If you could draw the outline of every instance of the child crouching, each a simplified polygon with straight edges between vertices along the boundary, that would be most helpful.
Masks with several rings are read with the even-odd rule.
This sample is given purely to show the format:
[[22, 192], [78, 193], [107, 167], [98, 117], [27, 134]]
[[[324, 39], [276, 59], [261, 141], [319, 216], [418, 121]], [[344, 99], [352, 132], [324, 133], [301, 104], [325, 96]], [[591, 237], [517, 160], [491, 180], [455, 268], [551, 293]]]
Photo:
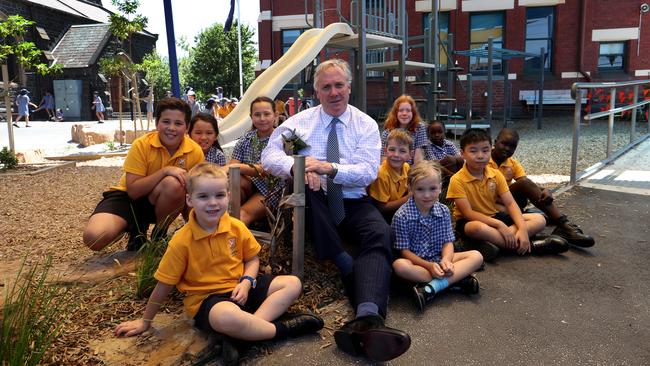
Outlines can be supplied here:
[[408, 183], [412, 197], [398, 210], [393, 218], [392, 227], [395, 237], [394, 249], [398, 249], [402, 258], [396, 260], [393, 264], [394, 271], [399, 277], [417, 283], [413, 289], [415, 302], [419, 310], [431, 302], [435, 294], [450, 286], [457, 287], [467, 294], [475, 294], [479, 292], [479, 282], [472, 274], [481, 266], [483, 259], [479, 251], [470, 251], [455, 253], [453, 245], [454, 237], [449, 209], [438, 201], [441, 189], [441, 172], [439, 164], [429, 161], [420, 161], [411, 168], [408, 174]]
[[227, 212], [229, 201], [228, 182], [226, 174], [216, 165], [209, 163], [200, 163], [189, 172], [186, 201], [188, 206], [193, 208], [189, 221], [172, 238], [155, 275], [158, 282], [148, 302], [142, 319], [122, 323], [115, 328], [115, 335], [133, 336], [148, 330], [161, 304], [175, 286], [185, 295], [184, 302], [185, 311], [194, 318], [196, 327], [205, 331], [215, 331], [232, 338], [250, 341], [288, 338], [316, 332], [325, 325], [320, 317], [309, 314], [293, 314], [279, 318], [301, 294], [301, 282], [296, 276], [284, 276], [258, 275], [260, 245], [242, 222], [229, 216]]

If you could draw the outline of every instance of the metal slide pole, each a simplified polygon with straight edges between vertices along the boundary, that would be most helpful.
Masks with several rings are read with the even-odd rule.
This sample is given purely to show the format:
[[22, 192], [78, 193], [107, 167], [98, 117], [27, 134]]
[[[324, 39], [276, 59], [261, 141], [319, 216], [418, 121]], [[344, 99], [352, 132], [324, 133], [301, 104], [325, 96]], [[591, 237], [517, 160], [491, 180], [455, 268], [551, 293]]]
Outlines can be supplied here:
[[[630, 130], [630, 144], [634, 141], [636, 133], [637, 108], [636, 106], [632, 111], [631, 123]], [[633, 103], [637, 104], [638, 98], [639, 84], [638, 86], [638, 84], [633, 87]]]
[[366, 49], [366, 2], [359, 0], [357, 4], [358, 14], [358, 27], [357, 31], [358, 35], [358, 56], [357, 63], [358, 61], [357, 89], [356, 91], [358, 99], [356, 102], [356, 107], [360, 109], [361, 111], [366, 112], [367, 101], [366, 100], [367, 93], [366, 92], [367, 85], [366, 84], [366, 64], [367, 60]]
[[173, 22], [173, 18], [171, 0], [163, 0], [166, 28], [170, 70], [172, 92], [175, 97], [180, 97], [180, 84], [179, 79], [177, 58]]
[[240, 6], [240, 2], [241, 1], [237, 0], [237, 10], [238, 32], [238, 55], [239, 77], [239, 89], [240, 93], [239, 98], [240, 100], [243, 95], [243, 76], [242, 55], [241, 32], [241, 27]]
[[576, 184], [577, 168], [577, 160], [579, 139], [578, 139], [580, 131], [581, 104], [582, 96], [582, 91], [580, 88], [576, 88], [574, 113], [573, 134], [571, 160], [570, 183], [572, 185]]
[[508, 75], [509, 69], [508, 60], [504, 58], [502, 60], [504, 72], [504, 86], [503, 109], [503, 114], [502, 119], [504, 128], [507, 127], [507, 100], [509, 97], [509, 84]]
[[[453, 34], [449, 33], [447, 40], [448, 41], [447, 46], [447, 96], [450, 98], [454, 98], [454, 73], [450, 71], [450, 68], [454, 67], [454, 61], [452, 57], [453, 49], [453, 42], [454, 38]], [[448, 107], [448, 113], [447, 121], [450, 121], [453, 113], [453, 108], [455, 104], [455, 101], [451, 101], [447, 103]]]
[[471, 128], [472, 120], [472, 109], [473, 89], [472, 76], [471, 74], [467, 74], [467, 80], [468, 84], [467, 93], [467, 101], [466, 122], [466, 130], [470, 128]]
[[[439, 0], [432, 0], [432, 15], [433, 23], [431, 26], [431, 32], [433, 39], [433, 62], [435, 66], [433, 73], [433, 78], [431, 88], [431, 90], [438, 90], [438, 69], [440, 64], [439, 45], [438, 37], [439, 19], [438, 13], [439, 7]], [[437, 119], [438, 109], [438, 93], [434, 93], [433, 98], [433, 116], [431, 120]]]
[[608, 122], [607, 148], [606, 153], [606, 158], [610, 157], [612, 153], [613, 135], [614, 117], [614, 113], [611, 113], [611, 110], [615, 108], [615, 104], [616, 88], [612, 88], [610, 91], [610, 107], [609, 105], [610, 112]]
[[[408, 33], [406, 29], [406, 11], [405, 0], [400, 0], [399, 5], [399, 23], [400, 33], [402, 37], [402, 43], [399, 47], [399, 52], [400, 56], [399, 63], [399, 84], [400, 96], [406, 93], [405, 67], [406, 55], [408, 47], [407, 44], [407, 37]], [[390, 86], [389, 90], [392, 94], [393, 79], [392, 81], [392, 72], [389, 79]], [[389, 103], [391, 103], [393, 99], [389, 99]]]
[[542, 129], [543, 107], [543, 97], [544, 85], [545, 53], [545, 49], [542, 47], [540, 51], [540, 80], [538, 104], [537, 123], [537, 129]]
[[305, 188], [305, 182], [304, 178], [305, 174], [305, 156], [298, 155], [294, 155], [294, 176], [293, 180], [294, 187], [293, 191], [295, 195], [302, 195], [303, 199], [302, 205], [296, 205], [293, 209], [293, 225], [292, 242], [293, 246], [292, 257], [292, 274], [298, 277], [302, 280], [304, 275], [304, 251], [305, 229], [305, 206], [304, 202]]
[[487, 94], [488, 92], [487, 99], [487, 122], [491, 132], [492, 128], [493, 101], [493, 84], [492, 86], [493, 80], [493, 38], [490, 37], [488, 40], [488, 74], [487, 79], [488, 89]]

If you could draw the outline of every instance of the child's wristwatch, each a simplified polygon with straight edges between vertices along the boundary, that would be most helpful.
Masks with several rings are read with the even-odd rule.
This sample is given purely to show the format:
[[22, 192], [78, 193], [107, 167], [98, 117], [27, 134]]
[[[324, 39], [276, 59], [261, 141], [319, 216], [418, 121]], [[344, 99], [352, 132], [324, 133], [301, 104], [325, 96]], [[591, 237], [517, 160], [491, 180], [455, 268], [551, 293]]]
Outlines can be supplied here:
[[255, 290], [257, 283], [256, 279], [250, 276], [246, 275], [244, 276], [242, 276], [239, 281], [240, 283], [244, 280], [247, 280], [251, 282], [252, 286], [253, 290], [254, 288]]

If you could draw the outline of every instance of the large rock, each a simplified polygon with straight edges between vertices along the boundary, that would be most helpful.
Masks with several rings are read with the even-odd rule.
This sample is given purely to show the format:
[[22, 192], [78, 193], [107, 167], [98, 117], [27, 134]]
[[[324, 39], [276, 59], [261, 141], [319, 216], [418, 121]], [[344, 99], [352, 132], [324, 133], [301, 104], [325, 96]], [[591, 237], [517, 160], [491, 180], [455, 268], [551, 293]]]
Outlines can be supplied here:
[[136, 132], [135, 134], [133, 130], [115, 130], [114, 135], [114, 141], [116, 141], [122, 143], [130, 144], [137, 138], [151, 131], [141, 130], [137, 130], [137, 134]]
[[110, 127], [108, 128], [92, 124], [74, 124], [71, 129], [71, 140], [85, 147], [97, 144], [102, 144], [110, 141], [114, 141], [114, 130]]

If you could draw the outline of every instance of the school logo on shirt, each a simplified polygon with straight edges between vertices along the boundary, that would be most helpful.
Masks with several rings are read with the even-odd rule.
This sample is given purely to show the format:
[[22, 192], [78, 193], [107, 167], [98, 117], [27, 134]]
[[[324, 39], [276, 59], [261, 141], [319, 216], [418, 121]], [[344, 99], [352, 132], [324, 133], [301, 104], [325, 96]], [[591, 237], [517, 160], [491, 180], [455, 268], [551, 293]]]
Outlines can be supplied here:
[[495, 193], [496, 191], [496, 181], [492, 178], [488, 180], [487, 185], [488, 189], [490, 193]]
[[183, 158], [179, 158], [177, 161], [177, 166], [181, 168], [185, 168], [185, 159]]
[[230, 253], [231, 251], [231, 256], [236, 256], [236, 238], [233, 237], [228, 239], [229, 243]]

